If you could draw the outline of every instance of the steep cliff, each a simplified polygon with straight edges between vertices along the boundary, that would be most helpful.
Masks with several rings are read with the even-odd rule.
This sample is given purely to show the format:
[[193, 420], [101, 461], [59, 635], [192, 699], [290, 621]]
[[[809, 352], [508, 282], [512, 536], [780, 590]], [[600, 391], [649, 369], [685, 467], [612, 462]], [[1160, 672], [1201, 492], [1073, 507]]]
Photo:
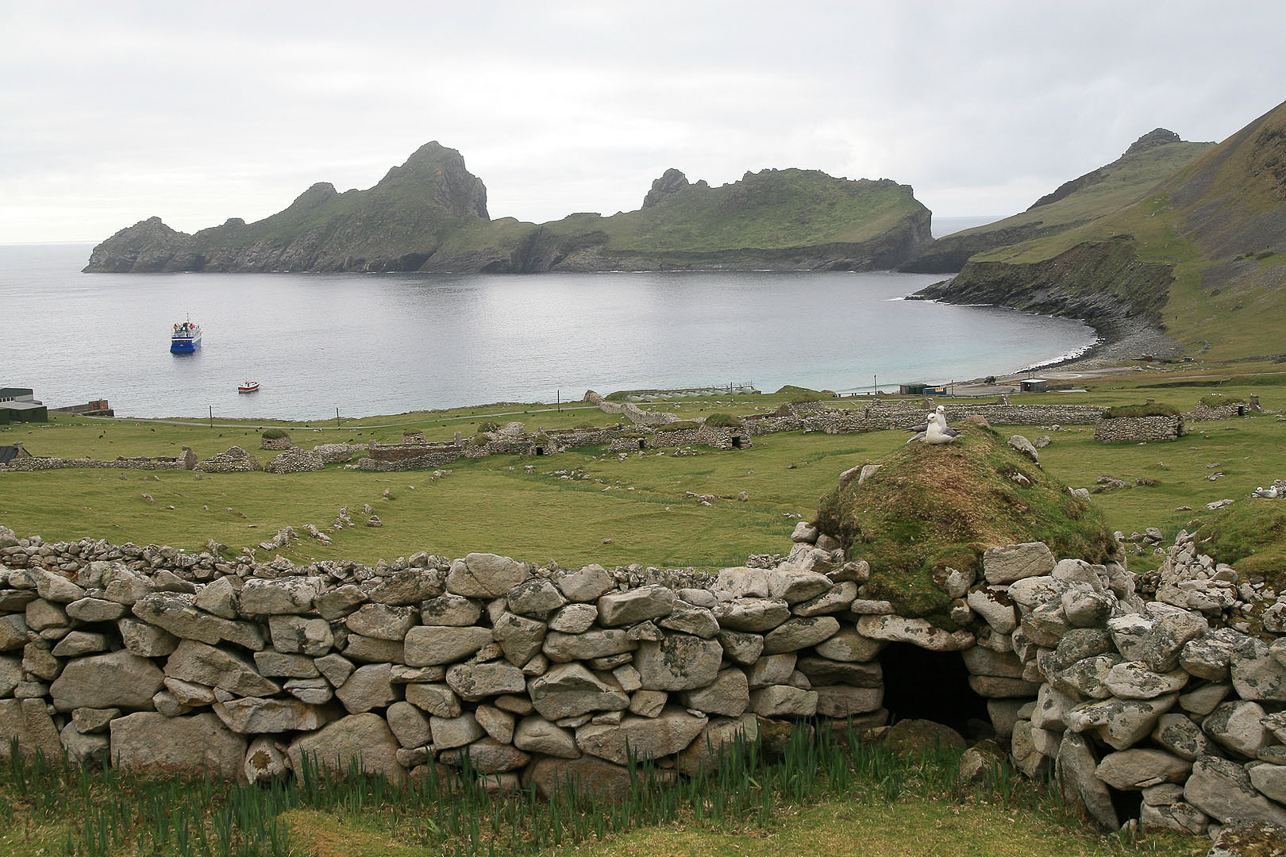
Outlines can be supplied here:
[[847, 180], [808, 170], [764, 170], [715, 189], [703, 181], [693, 183], [673, 168], [653, 183], [641, 209], [608, 217], [583, 213], [545, 224], [522, 223], [511, 218], [489, 220], [483, 183], [467, 171], [459, 153], [431, 142], [369, 190], [339, 193], [328, 183], [315, 184], [282, 212], [251, 225], [237, 219], [190, 236], [171, 230], [156, 218], [121, 231], [95, 248], [86, 271], [395, 271], [531, 273], [554, 270], [577, 271], [691, 269], [863, 270], [895, 267], [917, 254], [930, 242], [930, 212], [915, 200], [911, 188], [891, 181]]

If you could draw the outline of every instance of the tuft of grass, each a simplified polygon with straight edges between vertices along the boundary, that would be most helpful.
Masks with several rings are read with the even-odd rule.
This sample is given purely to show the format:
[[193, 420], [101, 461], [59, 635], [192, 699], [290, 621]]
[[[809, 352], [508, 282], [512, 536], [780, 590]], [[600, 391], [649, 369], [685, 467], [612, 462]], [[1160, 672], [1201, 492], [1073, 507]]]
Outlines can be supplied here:
[[951, 600], [933, 581], [934, 568], [977, 569], [982, 546], [1035, 541], [1045, 541], [1057, 555], [1102, 562], [1114, 553], [1115, 545], [1101, 510], [1068, 492], [1066, 486], [1000, 441], [994, 431], [968, 427], [954, 443], [939, 446], [911, 443], [884, 459], [882, 468], [863, 484], [852, 483], [821, 498], [816, 522], [822, 531], [838, 536], [851, 557], [867, 559], [873, 572], [864, 590], [868, 597], [891, 601], [899, 614], [925, 617], [952, 631], [956, 627], [946, 614]]
[[711, 427], [730, 428], [742, 427], [743, 421], [739, 416], [724, 412], [714, 412], [705, 417], [704, 424]]
[[1138, 418], [1158, 416], [1170, 417], [1177, 416], [1180, 412], [1175, 406], [1163, 403], [1151, 403], [1114, 406], [1106, 409], [1102, 415], [1104, 419], [1129, 418]]
[[1199, 404], [1211, 408], [1217, 408], [1228, 405], [1245, 403], [1247, 400], [1239, 396], [1228, 395], [1221, 393], [1213, 393], [1199, 398]]
[[630, 781], [617, 801], [571, 781], [542, 798], [529, 788], [493, 798], [470, 769], [429, 765], [415, 782], [395, 783], [359, 773], [356, 760], [340, 773], [306, 760], [294, 779], [262, 788], [200, 778], [157, 779], [107, 769], [97, 772], [34, 760], [0, 768], [0, 801], [11, 813], [0, 840], [14, 857], [36, 857], [52, 846], [72, 857], [160, 854], [241, 857], [399, 857], [422, 854], [528, 857], [553, 853], [600, 857], [624, 854], [708, 855], [761, 854], [835, 855], [904, 854], [908, 840], [926, 844], [925, 853], [1043, 856], [1147, 854], [1196, 857], [1203, 840], [1151, 834], [1130, 843], [1128, 852], [1118, 837], [1089, 832], [1045, 785], [1022, 778], [1001, 758], [980, 784], [965, 783], [959, 776], [960, 750], [940, 749], [898, 754], [845, 723], [823, 727], [802, 723], [783, 728], [761, 742], [742, 739], [708, 750], [707, 763], [690, 776], [679, 778], [631, 755], [623, 771]]

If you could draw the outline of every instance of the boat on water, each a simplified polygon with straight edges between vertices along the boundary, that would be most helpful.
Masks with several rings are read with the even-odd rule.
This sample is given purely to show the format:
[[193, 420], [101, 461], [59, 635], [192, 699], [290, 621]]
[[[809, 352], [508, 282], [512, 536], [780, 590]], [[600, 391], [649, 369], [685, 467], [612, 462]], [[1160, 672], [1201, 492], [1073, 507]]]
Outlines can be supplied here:
[[238, 393], [249, 393], [258, 392], [260, 385], [258, 381], [246, 381], [238, 387]]
[[172, 334], [170, 350], [173, 353], [192, 353], [200, 347], [202, 334], [201, 327], [197, 324], [191, 322], [189, 318], [183, 322], [174, 325]]

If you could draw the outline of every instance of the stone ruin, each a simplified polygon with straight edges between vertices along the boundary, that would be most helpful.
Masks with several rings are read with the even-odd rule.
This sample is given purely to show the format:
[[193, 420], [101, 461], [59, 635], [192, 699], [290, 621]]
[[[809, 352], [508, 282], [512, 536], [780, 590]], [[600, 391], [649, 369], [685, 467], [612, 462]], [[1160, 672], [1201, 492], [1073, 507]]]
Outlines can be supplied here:
[[217, 555], [83, 541], [51, 545], [0, 530], [0, 756], [16, 741], [19, 751], [144, 771], [204, 770], [243, 782], [289, 776], [305, 753], [332, 767], [360, 758], [363, 768], [396, 780], [468, 768], [494, 791], [532, 784], [547, 796], [569, 781], [618, 785], [628, 778], [627, 750], [691, 775], [732, 740], [755, 737], [771, 722], [803, 720], [883, 731], [889, 719], [928, 718], [975, 738], [993, 736], [1009, 747], [1015, 765], [1030, 776], [1054, 775], [1067, 797], [1108, 830], [1136, 817], [1144, 827], [1201, 834], [1235, 822], [1286, 822], [1286, 594], [1242, 581], [1182, 535], [1157, 574], [1138, 578], [1117, 561], [1099, 565], [1054, 556], [1043, 543], [993, 547], [984, 556], [980, 579], [959, 571], [942, 577], [963, 630], [946, 631], [862, 595], [868, 564], [843, 552], [833, 538], [801, 522], [791, 552], [766, 568], [728, 568], [713, 574], [681, 570], [534, 567], [506, 557], [478, 552], [454, 561], [421, 553], [374, 569], [349, 562], [227, 562]]
[[1184, 436], [1186, 432], [1183, 415], [1165, 416], [1099, 418], [1095, 425], [1094, 441], [1105, 443], [1118, 443], [1122, 442], [1139, 443], [1175, 441]]

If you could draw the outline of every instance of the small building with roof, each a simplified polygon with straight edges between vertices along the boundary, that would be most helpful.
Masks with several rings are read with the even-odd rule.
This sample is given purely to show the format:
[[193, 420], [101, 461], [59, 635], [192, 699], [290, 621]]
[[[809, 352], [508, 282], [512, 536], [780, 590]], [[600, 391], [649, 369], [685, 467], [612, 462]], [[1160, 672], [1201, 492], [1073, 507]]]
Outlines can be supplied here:
[[30, 388], [2, 387], [0, 391], [0, 424], [5, 424], [13, 422], [48, 422], [48, 414], [46, 406], [41, 402], [34, 399], [34, 391]]

